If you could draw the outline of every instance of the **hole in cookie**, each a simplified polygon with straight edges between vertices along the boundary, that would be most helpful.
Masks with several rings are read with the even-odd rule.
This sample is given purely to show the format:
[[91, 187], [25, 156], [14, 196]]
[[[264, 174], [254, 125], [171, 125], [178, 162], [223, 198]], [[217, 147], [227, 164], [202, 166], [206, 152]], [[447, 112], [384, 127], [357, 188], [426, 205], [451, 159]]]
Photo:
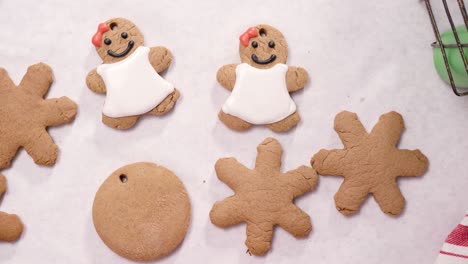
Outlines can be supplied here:
[[266, 30], [263, 28], [262, 27], [259, 31], [259, 33], [261, 37], [265, 37], [267, 34]]
[[125, 174], [121, 174], [119, 177], [121, 182], [124, 183], [126, 183], [128, 180], [127, 176]]
[[117, 23], [114, 22], [109, 25], [111, 30], [116, 30], [117, 28]]

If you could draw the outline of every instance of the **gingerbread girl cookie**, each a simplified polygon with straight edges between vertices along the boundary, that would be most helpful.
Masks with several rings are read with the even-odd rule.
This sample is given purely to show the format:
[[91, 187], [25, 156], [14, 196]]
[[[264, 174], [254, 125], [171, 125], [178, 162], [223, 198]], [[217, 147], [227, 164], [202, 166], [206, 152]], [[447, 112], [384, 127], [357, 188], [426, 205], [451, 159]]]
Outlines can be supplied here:
[[56, 126], [72, 122], [77, 112], [77, 105], [67, 97], [48, 99], [43, 98], [48, 91], [53, 81], [53, 76], [52, 69], [47, 65], [43, 63], [39, 63], [29, 67], [20, 84], [17, 88], [4, 69], [0, 67], [0, 169], [9, 167], [11, 161], [20, 147], [24, 148], [37, 164], [49, 166], [55, 164], [58, 154], [58, 148], [48, 133], [46, 128], [50, 126]]
[[410, 177], [420, 176], [428, 169], [428, 158], [418, 150], [399, 150], [396, 146], [404, 129], [404, 123], [401, 115], [395, 112], [390, 112], [381, 116], [379, 120], [370, 133], [366, 131], [356, 114], [344, 111], [338, 114], [335, 119], [335, 129], [344, 145], [344, 149], [321, 150], [312, 158], [311, 163], [320, 175], [332, 175], [343, 176], [345, 179], [335, 197], [336, 208], [344, 215], [350, 215], [357, 212], [369, 194], [372, 194], [379, 205], [382, 211], [390, 215], [399, 215], [404, 208], [405, 200], [397, 184], [397, 177], [401, 176]]
[[296, 106], [289, 93], [303, 89], [308, 80], [308, 74], [305, 69], [286, 65], [288, 52], [287, 43], [280, 31], [268, 25], [258, 25], [248, 29], [240, 38], [239, 52], [242, 63], [225, 65], [218, 70], [217, 79], [221, 85], [232, 92], [219, 114], [220, 120], [229, 128], [239, 131], [245, 130], [254, 125], [264, 125], [276, 132], [284, 132], [292, 128], [300, 121], [300, 117], [296, 110]]
[[106, 94], [106, 98], [102, 113], [102, 120], [104, 124], [117, 129], [128, 129], [135, 125], [140, 116], [147, 114], [160, 116], [167, 113], [173, 108], [180, 95], [173, 85], [158, 75], [170, 66], [173, 56], [166, 47], [143, 47], [143, 35], [131, 21], [123, 18], [114, 18], [98, 25], [98, 30], [91, 40], [103, 62], [102, 64], [88, 74], [86, 81], [88, 88], [95, 92]]
[[215, 167], [218, 178], [235, 191], [234, 195], [215, 203], [210, 213], [211, 222], [220, 227], [226, 227], [244, 222], [247, 224], [247, 239], [245, 243], [250, 253], [256, 255], [264, 255], [270, 249], [275, 225], [278, 225], [296, 237], [305, 237], [311, 232], [312, 228], [310, 217], [292, 202], [295, 198], [313, 190], [317, 183], [318, 178], [316, 173], [311, 167], [303, 166], [285, 173], [281, 173], [281, 160], [283, 152], [282, 147], [276, 139], [267, 137], [257, 148], [258, 153], [254, 169], [249, 169], [233, 158], [224, 158], [217, 161]]

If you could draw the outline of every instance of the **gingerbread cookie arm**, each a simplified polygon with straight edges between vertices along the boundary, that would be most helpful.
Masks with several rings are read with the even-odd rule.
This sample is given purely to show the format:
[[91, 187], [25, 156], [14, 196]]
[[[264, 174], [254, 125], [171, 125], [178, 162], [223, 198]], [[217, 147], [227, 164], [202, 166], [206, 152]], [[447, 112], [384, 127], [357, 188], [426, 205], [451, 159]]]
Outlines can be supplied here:
[[19, 86], [23, 89], [31, 93], [42, 97], [46, 94], [50, 87], [53, 82], [53, 76], [52, 69], [47, 65], [43, 63], [40, 63], [29, 66], [26, 73], [21, 82]]
[[166, 48], [161, 46], [156, 46], [158, 47], [152, 47], [150, 50], [149, 56], [149, 60], [154, 69], [159, 73], [160, 73], [168, 69], [171, 64], [173, 57], [171, 52]]
[[296, 237], [305, 237], [311, 232], [312, 228], [310, 216], [293, 204], [291, 204], [283, 209], [279, 218], [278, 221], [279, 226], [291, 234]]
[[272, 138], [266, 138], [262, 143], [258, 145], [257, 150], [258, 154], [256, 160], [255, 166], [255, 170], [262, 172], [275, 171], [280, 171], [281, 167], [281, 160], [283, 152], [282, 147], [276, 139]]
[[325, 176], [330, 175], [338, 176], [342, 176], [346, 170], [344, 161], [347, 153], [345, 150], [327, 150], [323, 149], [316, 153], [311, 160], [311, 164], [314, 169], [320, 174]]
[[0, 91], [4, 90], [13, 89], [15, 86], [14, 82], [12, 81], [7, 72], [4, 68], [0, 68]]
[[399, 150], [395, 162], [395, 166], [397, 169], [397, 176], [405, 176], [409, 177], [420, 176], [424, 174], [427, 171], [429, 162], [426, 156], [419, 150]]
[[287, 186], [292, 194], [294, 198], [295, 198], [301, 195], [314, 189], [317, 184], [318, 178], [317, 174], [315, 170], [306, 166], [302, 166], [296, 169], [286, 172], [285, 175], [280, 178], [282, 180], [283, 184]]
[[377, 124], [375, 125], [370, 134], [372, 138], [377, 138], [380, 140], [387, 142], [393, 146], [396, 146], [399, 140], [404, 129], [404, 124], [402, 116], [398, 113], [393, 111], [388, 113], [381, 115]]
[[259, 256], [263, 255], [270, 249], [273, 232], [273, 224], [268, 222], [260, 223], [260, 224], [248, 221], [247, 224], [247, 238], [245, 243], [248, 248], [248, 251], [253, 254]]
[[56, 99], [48, 99], [44, 101], [43, 107], [44, 113], [43, 118], [44, 116], [44, 122], [46, 126], [55, 126], [63, 124], [72, 122], [77, 112], [77, 105], [71, 100], [67, 97], [63, 97]]
[[45, 129], [36, 131], [34, 139], [29, 141], [23, 146], [29, 155], [32, 157], [36, 164], [48, 166], [54, 165], [58, 156], [58, 146], [54, 143], [52, 139]]
[[246, 179], [251, 172], [249, 169], [240, 163], [234, 158], [222, 158], [216, 162], [215, 167], [216, 172], [219, 179], [223, 182], [227, 184], [231, 189], [235, 190], [241, 186], [241, 185]]
[[362, 140], [367, 136], [367, 132], [355, 113], [352, 113], [347, 111], [343, 111], [338, 114], [335, 118], [334, 125], [335, 130], [338, 134], [342, 142], [347, 149], [356, 146]]
[[215, 203], [210, 213], [210, 218], [211, 222], [217, 226], [222, 227], [226, 227], [238, 224], [244, 221], [245, 217], [243, 213], [243, 208], [245, 207], [245, 203], [241, 201], [234, 195], [223, 200]]
[[306, 70], [300, 67], [289, 66], [286, 75], [286, 82], [287, 88], [289, 92], [294, 92], [304, 88], [309, 78], [308, 74]]
[[222, 86], [228, 90], [232, 91], [234, 87], [236, 80], [236, 70], [237, 64], [229, 64], [223, 66], [218, 70], [217, 75], [217, 80]]
[[100, 75], [97, 73], [96, 69], [93, 69], [93, 70], [89, 72], [86, 78], [86, 83], [89, 89], [96, 93], [105, 94], [106, 92], [106, 87], [104, 82]]

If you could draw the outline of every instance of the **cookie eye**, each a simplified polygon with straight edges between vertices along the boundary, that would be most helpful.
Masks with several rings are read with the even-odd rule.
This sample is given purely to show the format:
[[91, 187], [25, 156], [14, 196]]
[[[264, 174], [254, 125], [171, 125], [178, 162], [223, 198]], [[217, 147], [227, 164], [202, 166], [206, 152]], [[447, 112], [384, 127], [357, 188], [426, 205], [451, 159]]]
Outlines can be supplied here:
[[128, 35], [126, 32], [122, 32], [121, 35], [122, 38], [125, 39], [129, 36]]
[[104, 41], [104, 43], [107, 45], [109, 45], [113, 42], [109, 39], [107, 37]]
[[255, 41], [253, 41], [251, 45], [252, 45], [253, 48], [257, 48], [258, 47], [258, 43]]
[[268, 44], [270, 48], [274, 48], [275, 46], [275, 42], [274, 41], [270, 41]]

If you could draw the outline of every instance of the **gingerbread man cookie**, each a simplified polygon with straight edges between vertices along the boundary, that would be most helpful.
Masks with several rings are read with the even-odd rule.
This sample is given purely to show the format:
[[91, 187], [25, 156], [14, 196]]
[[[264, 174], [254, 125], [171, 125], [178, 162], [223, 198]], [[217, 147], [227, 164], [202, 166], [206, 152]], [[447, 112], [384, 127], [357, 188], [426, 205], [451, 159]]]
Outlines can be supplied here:
[[258, 25], [248, 29], [240, 38], [239, 52], [242, 63], [225, 65], [218, 70], [217, 79], [221, 85], [232, 92], [219, 114], [220, 120], [229, 128], [239, 131], [245, 130], [254, 125], [264, 125], [276, 132], [284, 132], [292, 128], [300, 121], [300, 117], [296, 110], [296, 106], [289, 93], [303, 89], [308, 80], [308, 74], [305, 69], [286, 65], [288, 52], [287, 43], [280, 31], [268, 25]]
[[20, 147], [24, 147], [27, 152], [34, 160], [37, 164], [50, 166], [55, 164], [58, 154], [58, 148], [47, 132], [46, 128], [50, 126], [56, 126], [73, 121], [77, 111], [77, 105], [67, 97], [63, 97], [56, 99], [45, 99], [43, 98], [49, 89], [53, 81], [53, 74], [51, 69], [47, 64], [39, 63], [29, 67], [26, 74], [17, 88], [13, 82], [9, 77], [5, 69], [0, 68], [0, 168], [7, 168]]
[[143, 35], [131, 21], [123, 18], [114, 18], [98, 25], [98, 29], [92, 40], [97, 52], [103, 61], [103, 64], [99, 66], [88, 74], [86, 81], [88, 88], [95, 92], [106, 94], [106, 98], [102, 113], [102, 120], [104, 124], [117, 129], [128, 129], [135, 125], [140, 116], [147, 114], [159, 116], [167, 113], [173, 108], [180, 95], [171, 83], [162, 78], [159, 74], [168, 69], [172, 60], [172, 54], [167, 48], [158, 46], [150, 48], [143, 46]]
[[233, 158], [224, 158], [217, 161], [215, 167], [218, 178], [235, 191], [234, 195], [223, 200], [215, 203], [210, 213], [211, 222], [220, 227], [226, 227], [243, 222], [247, 222], [247, 239], [245, 243], [250, 253], [257, 255], [264, 255], [270, 248], [274, 226], [278, 225], [296, 237], [305, 237], [311, 232], [312, 228], [310, 217], [292, 202], [295, 198], [314, 189], [318, 179], [316, 172], [311, 167], [303, 166], [285, 173], [281, 173], [282, 147], [275, 138], [267, 138], [257, 147], [258, 153], [254, 170], [249, 169]]
[[[21, 236], [23, 229], [23, 225], [21, 221], [17, 215], [13, 214], [9, 214], [4, 212], [0, 212], [0, 241], [5, 241], [10, 242], [15, 241]], [[7, 190], [7, 185], [6, 178], [0, 174], [0, 199]]]
[[401, 115], [395, 112], [390, 112], [381, 116], [379, 120], [370, 133], [366, 131], [356, 114], [344, 111], [338, 114], [335, 119], [335, 129], [344, 145], [345, 149], [333, 150], [321, 150], [312, 158], [311, 163], [320, 175], [333, 175], [342, 176], [346, 178], [335, 196], [335, 203], [338, 210], [344, 215], [350, 215], [356, 213], [368, 195], [372, 194], [383, 212], [392, 215], [399, 215], [404, 208], [405, 200], [397, 184], [397, 176], [404, 176], [408, 177], [420, 176], [428, 169], [428, 159], [418, 150], [402, 150], [395, 148], [404, 129], [404, 123]]

